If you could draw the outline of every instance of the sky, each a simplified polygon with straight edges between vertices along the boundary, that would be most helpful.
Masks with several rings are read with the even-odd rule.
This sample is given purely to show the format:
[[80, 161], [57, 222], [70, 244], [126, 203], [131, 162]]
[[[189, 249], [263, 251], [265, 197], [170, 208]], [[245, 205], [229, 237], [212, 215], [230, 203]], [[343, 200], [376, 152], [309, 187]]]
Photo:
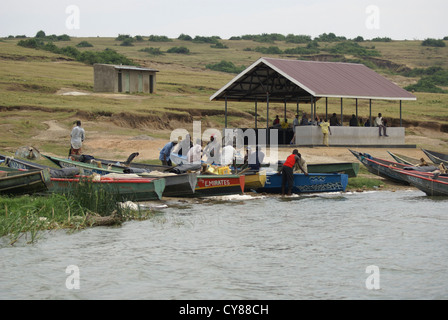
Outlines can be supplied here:
[[110, 0], [3, 0], [0, 4], [0, 37], [23, 35], [30, 37], [42, 30], [47, 34], [67, 34], [73, 37], [115, 37], [121, 34], [137, 36], [161, 35], [176, 39], [181, 33], [193, 36], [218, 36], [224, 39], [240, 35], [270, 33], [305, 35], [316, 37], [324, 33], [331, 33], [351, 39], [361, 35], [365, 40], [377, 37], [388, 37], [394, 40], [423, 40], [427, 38], [441, 39], [448, 36], [448, 1], [444, 0], [407, 1], [401, 0], [313, 0], [187, 0], [126, 0], [122, 1]]

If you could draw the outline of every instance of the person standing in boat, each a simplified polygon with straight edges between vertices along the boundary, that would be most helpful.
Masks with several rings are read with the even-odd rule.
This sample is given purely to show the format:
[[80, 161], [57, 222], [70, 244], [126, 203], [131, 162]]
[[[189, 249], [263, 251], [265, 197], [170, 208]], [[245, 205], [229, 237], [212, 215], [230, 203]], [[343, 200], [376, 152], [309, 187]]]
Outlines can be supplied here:
[[300, 155], [297, 149], [294, 149], [291, 155], [288, 156], [282, 167], [282, 196], [286, 195], [285, 194], [286, 186], [288, 187], [288, 192], [287, 194], [288, 196], [292, 194], [292, 189], [294, 186], [294, 167], [297, 165], [302, 172], [306, 175], [308, 175], [308, 174], [305, 169], [301, 166]]
[[85, 130], [82, 128], [80, 119], [76, 121], [76, 126], [72, 129], [71, 134], [71, 144], [70, 155], [81, 155], [82, 153], [82, 144], [85, 139]]
[[161, 164], [167, 166], [172, 166], [172, 162], [170, 158], [171, 153], [174, 148], [178, 143], [177, 141], [170, 141], [164, 146], [160, 152], [159, 156], [159, 160], [163, 163]]

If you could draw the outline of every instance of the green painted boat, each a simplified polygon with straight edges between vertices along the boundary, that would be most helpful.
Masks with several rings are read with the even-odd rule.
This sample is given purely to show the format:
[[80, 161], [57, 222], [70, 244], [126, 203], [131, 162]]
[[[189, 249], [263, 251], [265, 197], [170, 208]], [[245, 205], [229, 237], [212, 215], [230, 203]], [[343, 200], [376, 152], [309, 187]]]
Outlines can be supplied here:
[[342, 163], [332, 163], [310, 164], [307, 165], [308, 173], [334, 173], [347, 174], [349, 178], [357, 176], [360, 168], [360, 164], [353, 162], [346, 162]]
[[51, 186], [51, 181], [50, 172], [48, 169], [40, 170], [34, 170], [26, 171], [11, 169], [7, 169], [3, 170], [3, 166], [0, 170], [0, 194], [5, 195], [17, 195], [32, 194], [42, 192], [46, 192]]
[[100, 163], [94, 163], [94, 164], [75, 161], [69, 159], [56, 157], [46, 155], [42, 155], [46, 158], [51, 161], [58, 166], [62, 168], [71, 168], [76, 167], [82, 170], [82, 175], [91, 175], [95, 173], [97, 174], [104, 175], [112, 173], [121, 173], [121, 174], [125, 173], [123, 169], [115, 168], [104, 166]]
[[139, 177], [123, 178], [98, 176], [94, 177], [81, 176], [76, 178], [51, 178], [52, 186], [49, 191], [55, 193], [61, 193], [66, 194], [74, 191], [80, 188], [89, 191], [91, 190], [97, 192], [103, 191], [112, 194], [116, 195], [119, 200], [124, 201], [145, 201], [158, 200], [162, 199], [163, 192], [165, 188], [165, 179], [161, 178], [143, 178]]

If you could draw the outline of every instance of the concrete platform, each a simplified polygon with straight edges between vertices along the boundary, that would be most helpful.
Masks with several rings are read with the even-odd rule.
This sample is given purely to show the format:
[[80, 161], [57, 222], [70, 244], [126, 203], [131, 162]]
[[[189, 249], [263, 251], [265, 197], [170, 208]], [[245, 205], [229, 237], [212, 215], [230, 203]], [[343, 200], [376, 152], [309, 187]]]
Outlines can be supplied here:
[[[329, 135], [329, 145], [332, 147], [366, 147], [389, 148], [415, 148], [415, 145], [406, 145], [405, 140], [405, 127], [387, 127], [387, 133], [388, 137], [384, 136], [379, 136], [379, 128], [375, 127], [330, 127], [332, 135]], [[323, 146], [323, 135], [319, 126], [297, 126], [296, 129], [295, 145], [297, 146], [304, 147]]]

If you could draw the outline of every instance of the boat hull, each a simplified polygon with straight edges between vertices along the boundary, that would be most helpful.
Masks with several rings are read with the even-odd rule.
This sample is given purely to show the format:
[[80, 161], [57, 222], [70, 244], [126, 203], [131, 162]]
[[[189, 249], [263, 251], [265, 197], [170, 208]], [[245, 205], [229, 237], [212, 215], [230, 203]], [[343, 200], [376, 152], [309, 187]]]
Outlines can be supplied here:
[[188, 173], [184, 174], [160, 175], [145, 174], [141, 176], [147, 178], [153, 177], [152, 178], [160, 177], [165, 179], [165, 188], [163, 192], [163, 196], [167, 197], [190, 196], [194, 194], [196, 188], [198, 177], [198, 173]]
[[429, 196], [448, 196], [448, 176], [443, 176], [432, 173], [427, 173], [411, 171], [401, 170], [395, 170], [404, 177], [402, 178], [405, 179], [413, 186], [424, 192]]
[[224, 195], [240, 194], [244, 192], [245, 179], [244, 175], [199, 175], [197, 181], [195, 192], [192, 196], [197, 197], [219, 196]]
[[12, 170], [5, 171], [5, 176], [0, 178], [0, 194], [7, 195], [16, 195], [33, 194], [41, 192], [46, 192], [51, 186], [50, 173], [48, 169], [43, 170], [23, 171], [10, 171]]
[[255, 173], [248, 173], [244, 175], [245, 179], [245, 185], [244, 189], [246, 192], [256, 190], [265, 186], [266, 182], [266, 172], [257, 172]]
[[437, 152], [431, 151], [424, 149], [422, 149], [422, 150], [434, 164], [439, 164], [443, 163], [446, 166], [448, 166], [448, 155]]
[[163, 192], [165, 187], [165, 179], [141, 178], [122, 179], [101, 177], [100, 180], [91, 179], [87, 177], [71, 178], [51, 178], [53, 186], [50, 188], [50, 192], [57, 193], [70, 193], [79, 188], [91, 189], [95, 191], [104, 191], [108, 193], [114, 194], [122, 201], [145, 201], [158, 200], [162, 199]]
[[51, 161], [58, 166], [62, 168], [71, 168], [76, 167], [82, 170], [82, 175], [90, 175], [97, 174], [104, 175], [114, 173], [119, 173], [124, 174], [124, 168], [120, 169], [116, 168], [104, 168], [97, 165], [94, 165], [82, 162], [65, 159], [43, 155], [46, 158]]
[[[344, 192], [348, 183], [348, 174], [336, 174], [314, 173], [306, 175], [299, 173], [294, 173], [294, 186], [292, 190], [293, 193], [310, 193], [333, 192]], [[267, 173], [266, 176], [267, 177], [265, 187], [257, 189], [257, 192], [276, 193], [282, 193], [282, 175], [276, 172], [274, 173]]]

